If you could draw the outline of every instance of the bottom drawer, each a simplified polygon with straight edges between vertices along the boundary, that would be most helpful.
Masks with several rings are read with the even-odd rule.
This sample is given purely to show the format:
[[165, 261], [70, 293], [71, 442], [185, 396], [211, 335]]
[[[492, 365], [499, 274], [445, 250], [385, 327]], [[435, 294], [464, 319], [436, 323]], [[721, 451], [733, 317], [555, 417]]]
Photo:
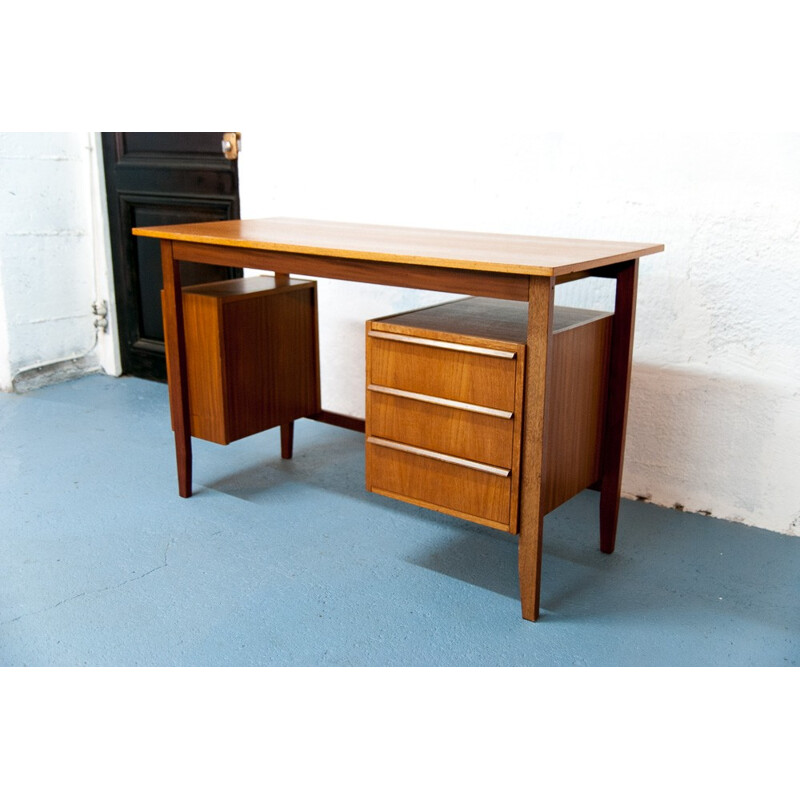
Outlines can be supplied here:
[[511, 530], [509, 523], [512, 480], [510, 471], [487, 467], [485, 472], [480, 465], [472, 466], [441, 460], [442, 456], [426, 451], [410, 452], [391, 442], [370, 437], [367, 442], [367, 490], [464, 518], [506, 531]]

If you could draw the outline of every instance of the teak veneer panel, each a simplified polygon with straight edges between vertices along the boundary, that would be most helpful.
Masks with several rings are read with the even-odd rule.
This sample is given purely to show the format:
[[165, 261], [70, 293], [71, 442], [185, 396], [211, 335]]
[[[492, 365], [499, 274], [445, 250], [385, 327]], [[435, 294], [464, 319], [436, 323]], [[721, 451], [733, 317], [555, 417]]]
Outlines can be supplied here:
[[611, 336], [612, 316], [602, 316], [590, 322], [563, 330], [553, 335], [553, 366], [550, 378], [551, 382], [552, 401], [548, 409], [543, 502], [545, 514], [596, 482], [600, 474], [600, 460], [607, 391], [607, 375]]

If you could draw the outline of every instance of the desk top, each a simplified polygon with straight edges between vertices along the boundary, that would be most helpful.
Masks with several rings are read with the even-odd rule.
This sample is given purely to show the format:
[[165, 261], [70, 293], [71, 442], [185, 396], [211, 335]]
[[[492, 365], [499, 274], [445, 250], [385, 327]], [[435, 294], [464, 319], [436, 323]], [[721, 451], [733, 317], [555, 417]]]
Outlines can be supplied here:
[[242, 248], [394, 263], [531, 275], [556, 276], [622, 262], [663, 251], [665, 245], [451, 231], [284, 218], [270, 218], [253, 220], [230, 220], [132, 229], [135, 235], [178, 241]]

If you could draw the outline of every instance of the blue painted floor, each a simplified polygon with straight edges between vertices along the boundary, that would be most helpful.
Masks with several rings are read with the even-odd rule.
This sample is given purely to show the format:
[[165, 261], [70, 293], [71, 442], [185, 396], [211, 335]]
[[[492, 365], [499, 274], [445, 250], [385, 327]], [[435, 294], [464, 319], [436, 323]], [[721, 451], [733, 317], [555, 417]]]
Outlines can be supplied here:
[[800, 539], [641, 503], [623, 501], [616, 554], [604, 557], [597, 548], [597, 494], [585, 492], [546, 517], [541, 620], [534, 624], [520, 619], [514, 537], [367, 493], [363, 487], [363, 436], [306, 420], [296, 423], [294, 460], [280, 460], [277, 430], [222, 447], [194, 440], [194, 498], [178, 498], [166, 386], [154, 382], [94, 375], [21, 395], [0, 394], [0, 665], [13, 666], [797, 666], [800, 656]]

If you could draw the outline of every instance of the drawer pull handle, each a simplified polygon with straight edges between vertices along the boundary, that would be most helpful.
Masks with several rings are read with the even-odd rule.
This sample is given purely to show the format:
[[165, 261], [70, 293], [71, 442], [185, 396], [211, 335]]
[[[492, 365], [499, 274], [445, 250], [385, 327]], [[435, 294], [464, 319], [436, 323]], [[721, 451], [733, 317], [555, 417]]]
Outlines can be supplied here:
[[513, 419], [513, 412], [448, 399], [373, 384], [369, 384], [368, 390], [393, 396], [401, 397], [428, 403], [477, 413], [505, 419]]
[[441, 461], [506, 478], [511, 474], [510, 470], [468, 460], [445, 454], [387, 440], [376, 437], [368, 436], [367, 442], [375, 445]]
[[516, 358], [516, 352], [455, 343], [444, 341], [384, 332], [380, 331], [371, 331], [367, 334], [371, 337], [444, 349], [505, 359], [512, 359]]

